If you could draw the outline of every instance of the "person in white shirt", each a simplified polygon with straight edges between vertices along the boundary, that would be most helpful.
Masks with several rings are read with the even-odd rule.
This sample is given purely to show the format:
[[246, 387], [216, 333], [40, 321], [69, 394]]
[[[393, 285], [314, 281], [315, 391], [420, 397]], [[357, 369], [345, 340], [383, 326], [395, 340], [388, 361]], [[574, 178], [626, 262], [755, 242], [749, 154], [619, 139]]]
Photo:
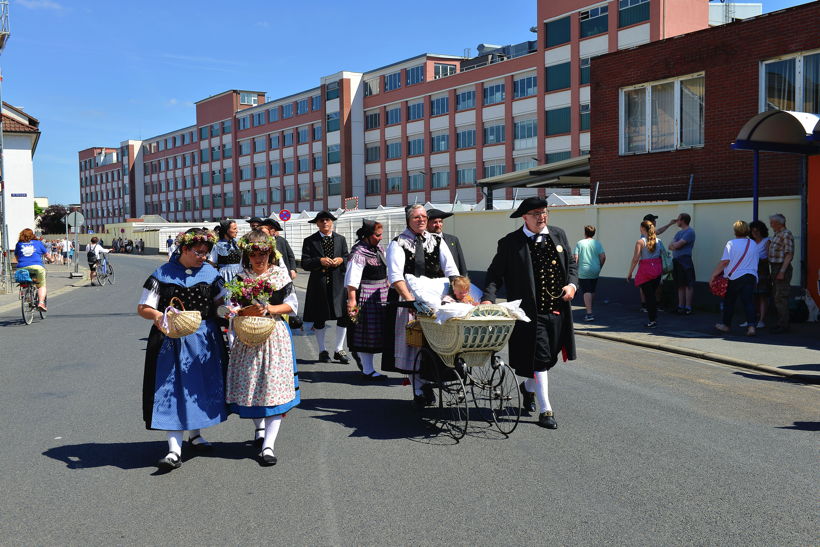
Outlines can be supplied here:
[[711, 276], [710, 282], [715, 279], [722, 273], [728, 280], [728, 287], [724, 298], [722, 322], [715, 325], [716, 329], [722, 332], [729, 333], [735, 302], [739, 296], [746, 314], [747, 328], [747, 336], [756, 336], [756, 316], [753, 292], [757, 283], [759, 253], [758, 244], [749, 238], [750, 232], [749, 225], [744, 221], [737, 220], [733, 225], [735, 238], [726, 243], [722, 256]]
[[96, 236], [91, 239], [90, 243], [86, 246], [86, 250], [89, 270], [90, 270], [90, 285], [92, 285], [96, 276], [96, 271], [97, 265], [103, 253], [109, 253], [110, 249], [105, 249], [99, 242], [99, 240]]

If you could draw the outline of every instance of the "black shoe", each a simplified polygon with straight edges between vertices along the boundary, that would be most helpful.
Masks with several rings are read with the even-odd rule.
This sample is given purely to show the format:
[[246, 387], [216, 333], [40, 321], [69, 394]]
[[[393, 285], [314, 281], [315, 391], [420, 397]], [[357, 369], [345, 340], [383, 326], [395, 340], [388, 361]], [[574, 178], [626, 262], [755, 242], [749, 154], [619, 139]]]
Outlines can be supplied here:
[[260, 464], [264, 466], [272, 466], [277, 464], [278, 458], [274, 454], [272, 448], [265, 448], [259, 455], [260, 460]]
[[[206, 440], [200, 435], [195, 436], [190, 438], [189, 443], [192, 449], [199, 452], [207, 452], [212, 450], [213, 446]], [[197, 443], [193, 442], [198, 439], [201, 439], [201, 442]]]
[[538, 424], [542, 427], [550, 429], [557, 429], [557, 425], [552, 411], [548, 411], [540, 414], [538, 420]]
[[165, 457], [158, 460], [157, 465], [160, 469], [166, 471], [170, 471], [181, 467], [181, 455], [175, 452], [169, 452]]
[[373, 373], [367, 374], [362, 373], [362, 379], [369, 382], [376, 382], [385, 381], [389, 378], [387, 376], [380, 374], [374, 371]]
[[329, 363], [330, 359], [329, 352], [325, 351], [321, 351], [319, 355], [319, 362], [325, 363]]
[[525, 382], [522, 381], [519, 385], [519, 388], [522, 395], [522, 410], [529, 412], [536, 412], [535, 394], [526, 390], [525, 387]]
[[432, 384], [424, 384], [421, 388], [422, 393], [425, 400], [425, 404], [428, 406], [433, 406], [436, 402], [436, 398], [434, 390]]
[[646, 328], [653, 329], [657, 327], [657, 322], [655, 321], [650, 321], [646, 325], [645, 324]]
[[335, 352], [333, 358], [338, 362], [342, 364], [347, 364], [349, 363], [349, 359], [345, 351], [343, 350]]
[[[263, 444], [264, 440], [264, 433], [265, 429], [263, 428], [257, 428], [254, 433], [254, 437], [253, 444], [261, 448]], [[263, 432], [262, 436], [258, 437], [255, 435], [260, 432]]]

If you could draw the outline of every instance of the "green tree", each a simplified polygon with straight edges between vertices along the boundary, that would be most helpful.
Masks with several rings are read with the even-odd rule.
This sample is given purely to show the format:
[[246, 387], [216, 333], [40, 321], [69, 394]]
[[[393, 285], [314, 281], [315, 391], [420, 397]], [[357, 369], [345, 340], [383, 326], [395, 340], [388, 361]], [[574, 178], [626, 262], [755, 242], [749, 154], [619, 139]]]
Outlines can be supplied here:
[[66, 227], [62, 219], [65, 217], [68, 212], [66, 206], [55, 204], [57, 205], [51, 205], [42, 211], [39, 224], [43, 234], [60, 234], [65, 233]]
[[35, 200], [34, 203], [34, 214], [35, 218], [39, 217], [44, 211], [44, 209], [38, 205], [38, 204]]

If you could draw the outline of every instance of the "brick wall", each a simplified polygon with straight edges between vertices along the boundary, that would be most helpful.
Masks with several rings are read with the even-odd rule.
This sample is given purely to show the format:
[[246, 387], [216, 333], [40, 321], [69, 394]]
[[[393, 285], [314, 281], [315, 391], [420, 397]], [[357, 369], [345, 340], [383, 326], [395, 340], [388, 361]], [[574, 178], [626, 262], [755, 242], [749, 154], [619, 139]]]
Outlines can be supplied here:
[[[708, 199], [746, 197], [752, 194], [753, 152], [732, 150], [730, 145], [745, 122], [759, 112], [760, 62], [777, 56], [820, 48], [820, 2], [815, 2], [743, 21], [697, 32], [594, 58], [591, 67], [591, 184], [594, 192], [596, 182], [600, 182], [598, 197], [600, 203], [663, 199], [686, 199], [690, 175], [694, 176], [692, 199]], [[619, 88], [690, 74], [705, 72], [705, 119], [703, 148], [623, 156], [619, 156]], [[803, 157], [789, 154], [760, 153], [760, 192], [762, 196], [799, 194]]]

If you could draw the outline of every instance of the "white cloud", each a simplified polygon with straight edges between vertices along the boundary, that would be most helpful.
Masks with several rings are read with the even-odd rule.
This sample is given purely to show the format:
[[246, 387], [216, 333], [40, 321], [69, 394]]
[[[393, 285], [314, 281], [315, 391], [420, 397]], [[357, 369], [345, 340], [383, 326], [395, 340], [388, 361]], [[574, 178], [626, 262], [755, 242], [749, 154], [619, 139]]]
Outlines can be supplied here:
[[65, 9], [63, 6], [52, 0], [16, 0], [15, 4], [16, 4], [29, 9], [41, 9], [57, 11], [61, 11]]

